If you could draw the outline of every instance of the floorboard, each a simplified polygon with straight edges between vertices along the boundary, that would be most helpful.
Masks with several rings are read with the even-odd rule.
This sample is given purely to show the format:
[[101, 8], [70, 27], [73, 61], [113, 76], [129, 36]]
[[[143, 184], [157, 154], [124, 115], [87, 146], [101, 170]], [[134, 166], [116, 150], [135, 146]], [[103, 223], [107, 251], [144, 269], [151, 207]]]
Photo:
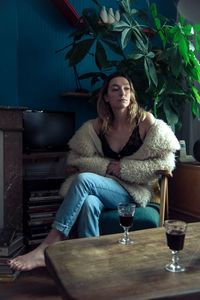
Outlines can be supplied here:
[[26, 272], [22, 272], [17, 279], [13, 282], [0, 282], [0, 300], [25, 300], [29, 299], [34, 300], [60, 300], [62, 299], [57, 288], [55, 283], [49, 274], [46, 268], [40, 268], [30, 271]]

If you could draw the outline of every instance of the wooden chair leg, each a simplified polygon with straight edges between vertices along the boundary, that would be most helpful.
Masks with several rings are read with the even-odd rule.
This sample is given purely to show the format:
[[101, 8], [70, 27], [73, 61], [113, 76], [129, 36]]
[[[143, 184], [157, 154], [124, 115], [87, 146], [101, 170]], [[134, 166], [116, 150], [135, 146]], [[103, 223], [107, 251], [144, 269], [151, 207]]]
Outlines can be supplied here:
[[165, 175], [162, 179], [161, 184], [161, 195], [160, 212], [160, 224], [161, 228], [163, 226], [165, 217], [169, 216], [168, 215], [168, 179]]

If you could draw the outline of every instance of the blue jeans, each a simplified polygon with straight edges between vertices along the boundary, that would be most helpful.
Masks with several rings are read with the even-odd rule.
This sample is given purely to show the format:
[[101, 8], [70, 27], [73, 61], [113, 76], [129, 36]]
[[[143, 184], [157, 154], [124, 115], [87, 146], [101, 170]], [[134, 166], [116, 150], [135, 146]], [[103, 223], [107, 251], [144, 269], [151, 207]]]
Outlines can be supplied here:
[[55, 220], [52, 225], [52, 228], [56, 229], [61, 232], [67, 237], [72, 227], [77, 219], [78, 217], [78, 236], [80, 237], [99, 236], [99, 217], [103, 209], [116, 209], [118, 203], [134, 202], [133, 198], [129, 194], [118, 182], [111, 178], [98, 175], [94, 173], [85, 172], [77, 175], [71, 185], [56, 215]]

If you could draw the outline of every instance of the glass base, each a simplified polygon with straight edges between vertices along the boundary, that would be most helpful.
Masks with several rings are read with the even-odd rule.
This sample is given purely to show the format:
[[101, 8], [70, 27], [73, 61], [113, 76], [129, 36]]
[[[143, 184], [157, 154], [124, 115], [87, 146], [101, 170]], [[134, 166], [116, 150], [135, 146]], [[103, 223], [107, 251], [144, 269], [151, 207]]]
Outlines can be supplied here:
[[129, 239], [122, 238], [118, 240], [119, 243], [124, 245], [133, 244], [134, 243], [133, 240]]
[[166, 270], [170, 272], [184, 272], [185, 271], [185, 267], [178, 265], [174, 265], [173, 263], [169, 263], [171, 264], [167, 264], [165, 267], [165, 271]]

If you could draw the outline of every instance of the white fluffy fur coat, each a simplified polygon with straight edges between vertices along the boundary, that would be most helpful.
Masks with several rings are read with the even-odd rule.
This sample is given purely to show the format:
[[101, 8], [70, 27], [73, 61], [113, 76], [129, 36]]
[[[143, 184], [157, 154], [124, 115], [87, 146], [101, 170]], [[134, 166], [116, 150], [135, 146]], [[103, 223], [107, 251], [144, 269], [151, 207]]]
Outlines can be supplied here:
[[[135, 201], [141, 206], [146, 206], [151, 198], [151, 190], [152, 182], [156, 177], [155, 172], [158, 170], [167, 170], [172, 171], [175, 167], [175, 153], [179, 148], [179, 143], [173, 132], [165, 122], [157, 119], [148, 132], [139, 150], [132, 155], [125, 157], [120, 160], [121, 171], [120, 174], [120, 178], [115, 178], [134, 198]], [[102, 150], [101, 141], [95, 131], [91, 121], [87, 121], [75, 134], [69, 142], [70, 150], [67, 159], [67, 165], [79, 168], [79, 172], [92, 172], [104, 176], [108, 176], [106, 172], [110, 159], [105, 157]], [[62, 185], [60, 191], [62, 197], [66, 194], [75, 174], [66, 179]]]

